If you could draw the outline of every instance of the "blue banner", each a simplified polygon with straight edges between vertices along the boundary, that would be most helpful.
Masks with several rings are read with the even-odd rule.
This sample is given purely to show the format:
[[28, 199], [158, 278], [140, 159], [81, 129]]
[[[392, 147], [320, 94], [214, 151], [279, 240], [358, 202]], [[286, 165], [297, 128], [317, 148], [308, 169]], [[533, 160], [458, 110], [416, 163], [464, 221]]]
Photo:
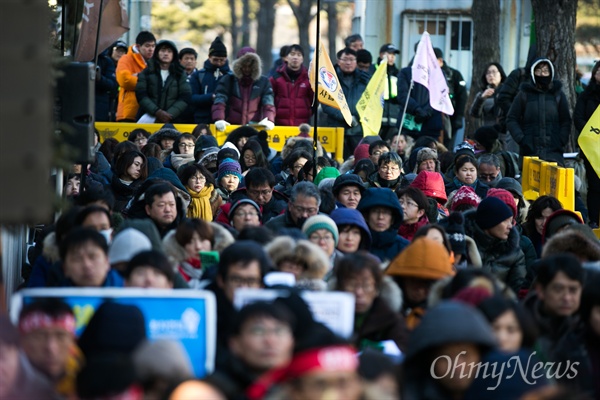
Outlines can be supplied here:
[[16, 325], [23, 304], [27, 304], [40, 297], [57, 297], [69, 304], [74, 312], [77, 324], [77, 337], [81, 334], [97, 308], [105, 301], [113, 301], [119, 303], [137, 306], [144, 315], [148, 339], [153, 340], [160, 339], [178, 341], [183, 345], [192, 364], [196, 377], [204, 377], [213, 371], [216, 348], [216, 301], [212, 292], [195, 290], [172, 290], [125, 288], [114, 289], [84, 288], [43, 288], [41, 289], [28, 289], [17, 292], [11, 299], [11, 318]]

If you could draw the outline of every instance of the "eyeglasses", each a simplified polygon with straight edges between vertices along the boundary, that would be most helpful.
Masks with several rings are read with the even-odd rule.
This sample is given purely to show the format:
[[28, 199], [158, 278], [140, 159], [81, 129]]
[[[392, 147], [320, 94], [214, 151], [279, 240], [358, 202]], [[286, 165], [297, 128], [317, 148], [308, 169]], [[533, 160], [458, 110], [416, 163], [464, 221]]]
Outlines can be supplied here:
[[408, 201], [400, 199], [399, 202], [401, 206], [405, 206], [407, 207], [409, 206], [414, 207], [418, 207], [418, 204], [414, 202], [410, 201]]
[[234, 214], [234, 217], [239, 217], [244, 218], [248, 216], [251, 217], [257, 217], [260, 215], [256, 212], [238, 212]]
[[401, 169], [397, 166], [390, 166], [386, 165], [379, 168], [381, 171], [392, 172], [396, 172], [400, 170]]
[[247, 189], [247, 193], [253, 196], [259, 197], [260, 196], [267, 196], [272, 193], [273, 189], [257, 190], [259, 189]]
[[355, 292], [359, 289], [360, 289], [364, 292], [362, 293], [368, 294], [373, 293], [376, 289], [375, 283], [373, 282], [364, 282], [360, 283], [352, 281], [351, 281], [344, 284], [343, 287], [347, 292]]
[[375, 151], [371, 154], [375, 156], [379, 156], [384, 153], [381, 151]]
[[139, 137], [134, 140], [135, 143], [140, 143], [147, 142], [147, 138], [143, 137]]
[[304, 165], [302, 164], [297, 164], [292, 166], [293, 170], [298, 171], [304, 167]]
[[178, 147], [183, 148], [194, 148], [195, 144], [180, 143], [178, 146]]
[[230, 275], [232, 276], [227, 277], [227, 281], [233, 285], [239, 287], [243, 286], [250, 287], [259, 287], [262, 281], [262, 279], [258, 278], [245, 278], [240, 276], [234, 275]]
[[549, 76], [550, 74], [550, 69], [548, 68], [539, 68], [541, 69], [536, 69], [534, 70], [534, 74], [540, 76], [538, 75]]
[[352, 63], [357, 61], [357, 59], [355, 58], [340, 58], [339, 61], [345, 63]]
[[195, 175], [188, 178], [191, 180], [195, 180], [201, 182], [207, 181], [206, 180], [206, 178], [202, 175]]
[[316, 235], [311, 235], [309, 238], [310, 241], [315, 242], [330, 242], [334, 241], [334, 240], [333, 236], [323, 236], [323, 237]]
[[490, 181], [495, 179], [497, 175], [493, 174], [480, 174], [479, 177], [481, 180]]
[[294, 204], [292, 204], [292, 206], [296, 211], [297, 212], [301, 214], [305, 214], [313, 215], [317, 213], [318, 212], [318, 208], [312, 208], [314, 207], [309, 208], [301, 207], [303, 206], [298, 206]]
[[262, 326], [252, 326], [247, 331], [250, 335], [260, 337], [265, 337], [270, 334], [274, 335], [276, 337], [280, 338], [284, 336], [291, 335], [291, 331], [289, 327], [285, 326], [281, 326], [270, 329]]

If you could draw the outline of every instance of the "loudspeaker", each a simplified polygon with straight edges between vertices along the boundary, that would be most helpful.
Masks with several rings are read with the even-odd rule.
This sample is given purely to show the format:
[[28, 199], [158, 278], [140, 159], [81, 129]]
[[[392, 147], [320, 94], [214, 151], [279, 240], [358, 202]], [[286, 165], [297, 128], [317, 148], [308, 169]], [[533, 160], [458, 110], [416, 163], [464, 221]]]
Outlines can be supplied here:
[[56, 119], [59, 123], [62, 140], [70, 146], [68, 158], [77, 163], [91, 163], [94, 158], [93, 148], [94, 144], [94, 119], [95, 99], [94, 95], [95, 71], [93, 63], [70, 62], [60, 69], [62, 76], [57, 79], [55, 106]]

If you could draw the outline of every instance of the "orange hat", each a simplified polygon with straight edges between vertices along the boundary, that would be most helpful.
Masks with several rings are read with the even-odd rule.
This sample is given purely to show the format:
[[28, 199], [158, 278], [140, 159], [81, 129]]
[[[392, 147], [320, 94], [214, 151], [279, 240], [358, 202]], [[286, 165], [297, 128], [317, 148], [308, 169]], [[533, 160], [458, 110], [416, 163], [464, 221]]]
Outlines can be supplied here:
[[452, 276], [456, 273], [454, 272], [451, 259], [447, 249], [441, 243], [425, 237], [418, 237], [397, 256], [390, 264], [386, 271], [386, 275], [438, 280], [447, 276]]

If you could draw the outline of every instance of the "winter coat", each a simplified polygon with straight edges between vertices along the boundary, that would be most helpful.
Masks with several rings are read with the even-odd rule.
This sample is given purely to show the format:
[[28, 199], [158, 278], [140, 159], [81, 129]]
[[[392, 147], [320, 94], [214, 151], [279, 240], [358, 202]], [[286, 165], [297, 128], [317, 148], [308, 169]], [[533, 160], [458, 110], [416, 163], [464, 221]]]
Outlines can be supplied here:
[[423, 215], [416, 223], [408, 224], [402, 224], [398, 230], [398, 234], [409, 241], [413, 240], [414, 236], [418, 229], [430, 223], [429, 222], [427, 216]]
[[[351, 75], [345, 76], [337, 64], [335, 70], [339, 83], [340, 84], [350, 111], [353, 117], [358, 121], [360, 120], [356, 107], [361, 96], [366, 88], [370, 78], [368, 74], [362, 71], [357, 68]], [[340, 110], [327, 105], [321, 105], [323, 112], [328, 116], [329, 126], [345, 127], [345, 136], [362, 136], [362, 125], [358, 124], [353, 127], [348, 127]]]
[[374, 300], [371, 307], [362, 320], [362, 322], [357, 327], [358, 318], [355, 318], [355, 324], [354, 333], [351, 340], [358, 349], [363, 349], [369, 346], [369, 342], [378, 342], [391, 340], [404, 352], [407, 346], [409, 333], [404, 319], [402, 315], [391, 310], [384, 300], [378, 295]]
[[381, 178], [378, 171], [375, 171], [374, 173], [367, 177], [367, 183], [368, 187], [377, 188], [386, 188], [390, 189], [394, 191], [400, 187], [402, 179], [401, 175], [395, 180], [391, 181], [387, 181]]
[[270, 79], [270, 82], [273, 89], [276, 111], [275, 124], [285, 126], [298, 126], [303, 123], [308, 123], [312, 114], [312, 104], [314, 97], [314, 93], [310, 85], [307, 68], [302, 65], [299, 76], [293, 82], [287, 72], [287, 64], [284, 63]]
[[449, 66], [445, 62], [441, 68], [445, 76], [449, 90], [449, 94], [454, 110], [454, 114], [449, 117], [451, 121], [453, 133], [455, 132], [463, 126], [464, 111], [466, 107], [467, 96], [466, 83], [460, 71]]
[[[477, 179], [473, 185], [471, 185], [477, 195], [482, 199], [487, 196], [487, 192], [490, 188], [486, 184], [482, 182]], [[445, 192], [450, 195], [453, 191], [457, 190], [462, 186], [469, 186], [453, 178], [450, 182], [445, 185]]]
[[[594, 73], [592, 73], [592, 77], [589, 84], [579, 97], [578, 97], [575, 108], [573, 112], [573, 123], [578, 134], [582, 131], [590, 118], [600, 104], [600, 84], [595, 81], [594, 77]], [[597, 68], [594, 68], [595, 71]]]
[[145, 180], [138, 179], [134, 181], [129, 185], [124, 184], [117, 176], [118, 175], [113, 175], [111, 182], [110, 188], [115, 198], [115, 203], [113, 209], [114, 212], [119, 212], [123, 211], [126, 207], [128, 203], [134, 196], [139, 187], [140, 187]]
[[285, 212], [269, 220], [265, 225], [268, 228], [276, 234], [278, 234], [282, 229], [286, 229], [291, 228], [301, 229], [302, 227], [301, 225], [299, 226], [292, 220], [291, 215], [288, 209], [286, 208]]
[[[118, 90], [118, 84], [116, 78], [116, 64], [108, 54], [108, 50], [106, 50], [98, 56], [98, 66], [100, 69], [100, 80], [95, 80], [95, 121], [104, 121], [108, 122], [110, 119], [110, 112], [114, 110], [113, 107], [117, 98]], [[112, 115], [112, 119], [116, 116]]]
[[207, 124], [213, 122], [211, 116], [211, 108], [213, 104], [213, 96], [220, 78], [226, 75], [232, 74], [228, 61], [221, 67], [214, 66], [208, 59], [204, 63], [204, 67], [200, 70], [195, 72], [190, 76], [189, 81], [192, 91], [191, 100], [191, 104], [194, 110], [194, 124], [206, 123]]
[[[262, 209], [262, 222], [265, 223], [271, 219], [282, 214], [286, 210], [288, 202], [288, 197], [278, 191], [274, 190], [270, 201], [261, 207]], [[245, 188], [240, 188], [231, 194], [231, 202], [234, 203], [238, 200], [244, 198], [248, 198], [246, 193], [247, 189]]]
[[192, 260], [188, 259], [187, 253], [184, 247], [179, 244], [175, 238], [176, 230], [171, 230], [163, 239], [163, 246], [166, 254], [174, 270], [186, 281], [188, 286], [193, 289], [202, 287], [201, 282], [203, 270], [200, 264], [199, 260]]
[[160, 66], [157, 58], [152, 58], [148, 63], [147, 68], [139, 75], [139, 79], [136, 88], [136, 95], [140, 106], [140, 110], [139, 114], [144, 113], [154, 116], [158, 110], [163, 110], [173, 116], [172, 124], [180, 121], [179, 117], [187, 108], [191, 100], [191, 89], [183, 68], [177, 61], [173, 61], [169, 67], [169, 75], [164, 83], [162, 79]]
[[[120, 274], [114, 269], [110, 269], [107, 274], [105, 279], [103, 283], [100, 287], [105, 287], [103, 288], [112, 287], [124, 287], [124, 281]], [[78, 287], [70, 278], [66, 278], [57, 286], [62, 287]]]
[[146, 67], [146, 62], [142, 56], [137, 50], [137, 45], [129, 47], [128, 52], [120, 58], [116, 68], [116, 78], [120, 88], [118, 99], [117, 121], [125, 120], [136, 120], [139, 106], [136, 94], [136, 87], [138, 80], [138, 74], [142, 72]]
[[495, 90], [493, 95], [484, 99], [482, 95], [485, 89], [478, 92], [475, 97], [469, 111], [470, 116], [478, 119], [478, 122], [475, 127], [477, 128], [483, 126], [497, 126], [497, 118], [499, 107], [497, 104], [497, 97], [502, 85], [501, 83]]
[[[408, 96], [412, 78], [412, 72], [411, 67], [407, 67], [401, 69], [398, 79], [398, 104], [405, 105], [408, 97], [408, 103], [406, 112], [414, 116], [420, 116], [424, 121], [420, 131], [411, 131], [404, 129], [408, 134], [414, 137], [425, 136], [429, 136], [438, 139], [440, 135], [440, 132], [444, 130], [441, 113], [430, 106], [429, 93], [428, 89], [420, 84], [416, 83], [410, 91], [410, 99]], [[401, 116], [400, 114], [397, 121], [401, 121]]]
[[[546, 161], [554, 161], [564, 166], [563, 151], [568, 142], [571, 128], [571, 118], [567, 98], [561, 89], [563, 84], [558, 80], [553, 80], [547, 91], [540, 89], [532, 82], [522, 84], [519, 93], [513, 102], [507, 117], [507, 127], [512, 137], [520, 145], [520, 156], [537, 156]], [[534, 68], [541, 60], [533, 64], [531, 68], [532, 76]], [[554, 73], [550, 76], [554, 79]]]
[[493, 237], [482, 230], [475, 221], [476, 211], [472, 210], [464, 213], [465, 221], [465, 233], [474, 239], [477, 245], [482, 261], [482, 268], [491, 273], [513, 290], [515, 294], [519, 293], [520, 289], [524, 287], [526, 274], [525, 256], [519, 245], [520, 236], [516, 228], [512, 228], [507, 240], [503, 240]]
[[365, 217], [368, 222], [368, 214], [370, 209], [374, 207], [387, 207], [392, 209], [393, 220], [390, 228], [386, 231], [380, 232], [371, 231], [372, 240], [370, 252], [378, 257], [382, 261], [391, 260], [395, 258], [410, 242], [397, 234], [399, 228], [403, 219], [403, 211], [395, 194], [392, 190], [380, 188], [372, 188], [365, 190], [359, 203], [357, 208]]
[[[223, 76], [218, 82], [215, 92], [215, 96], [211, 112], [213, 121], [223, 120], [236, 125], [244, 125], [252, 121], [258, 122], [265, 118], [274, 123], [275, 117], [275, 111], [273, 90], [268, 78], [261, 76], [261, 61], [258, 55], [250, 52], [235, 61], [232, 66], [233, 74]], [[252, 70], [250, 77], [243, 77], [242, 66], [250, 66]]]
[[[401, 111], [399, 102], [398, 101], [398, 75], [400, 71], [395, 65], [386, 65], [387, 69], [387, 74], [386, 85], [383, 92], [384, 102], [382, 121], [382, 126], [397, 127], [399, 115]], [[378, 59], [377, 68], [379, 68], [380, 59]]]

